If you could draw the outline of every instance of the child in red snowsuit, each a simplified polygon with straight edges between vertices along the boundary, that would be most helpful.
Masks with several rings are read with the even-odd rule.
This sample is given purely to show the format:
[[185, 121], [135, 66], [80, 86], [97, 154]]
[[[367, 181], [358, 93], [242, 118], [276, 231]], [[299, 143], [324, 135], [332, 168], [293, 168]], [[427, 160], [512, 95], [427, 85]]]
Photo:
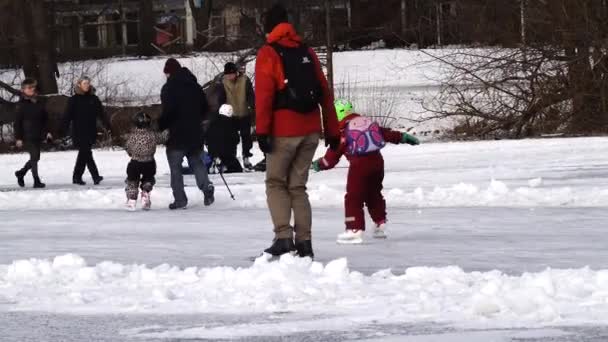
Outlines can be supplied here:
[[[336, 101], [336, 109], [340, 120], [341, 142], [337, 150], [328, 149], [324, 157], [314, 162], [312, 167], [316, 171], [329, 170], [336, 166], [344, 154], [350, 162], [345, 199], [345, 214], [346, 232], [338, 236], [338, 243], [351, 244], [357, 244], [362, 243], [365, 229], [365, 216], [363, 208], [366, 204], [371, 217], [376, 225], [374, 237], [379, 238], [386, 238], [384, 231], [386, 223], [386, 203], [382, 194], [384, 175], [384, 159], [379, 149], [365, 154], [355, 154], [348, 146], [350, 142], [347, 136], [347, 128], [351, 120], [361, 116], [352, 112], [352, 105], [344, 101]], [[408, 134], [381, 127], [379, 127], [379, 132], [386, 143], [400, 144], [405, 143], [412, 145], [419, 145], [419, 140]]]

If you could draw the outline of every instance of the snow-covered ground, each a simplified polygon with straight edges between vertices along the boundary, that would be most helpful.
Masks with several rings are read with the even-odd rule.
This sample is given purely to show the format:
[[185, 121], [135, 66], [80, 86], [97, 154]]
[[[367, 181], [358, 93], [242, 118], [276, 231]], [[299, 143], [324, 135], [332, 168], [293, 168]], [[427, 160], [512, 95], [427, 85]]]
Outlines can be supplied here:
[[49, 186], [45, 191], [17, 190], [12, 173], [25, 161], [25, 155], [0, 155], [0, 290], [0, 321], [4, 341], [163, 341], [232, 339], [254, 341], [318, 341], [604, 341], [608, 335], [608, 255], [604, 232], [608, 219], [608, 167], [606, 138], [567, 139], [425, 144], [419, 147], [393, 146], [384, 150], [387, 172], [384, 191], [389, 202], [390, 238], [386, 241], [367, 240], [363, 246], [337, 246], [334, 239], [343, 227], [342, 201], [347, 162], [334, 171], [311, 175], [310, 193], [314, 209], [314, 245], [317, 256], [315, 262], [287, 257], [276, 263], [248, 260], [269, 245], [272, 234], [265, 202], [262, 174], [229, 175], [227, 179], [238, 200], [231, 201], [219, 178], [214, 178], [218, 192], [216, 205], [205, 209], [190, 177], [186, 178], [192, 206], [187, 211], [171, 212], [165, 209], [171, 199], [164, 151], [158, 150], [158, 185], [153, 194], [154, 211], [129, 213], [123, 210], [123, 179], [127, 156], [122, 150], [94, 152], [106, 181], [100, 187], [78, 188], [69, 184], [74, 152], [44, 154], [40, 172]]
[[[423, 100], [429, 100], [437, 94], [442, 70], [442, 65], [426, 53], [444, 55], [455, 51], [450, 49], [430, 51], [397, 49], [391, 50], [357, 51], [336, 53], [334, 57], [335, 82], [338, 96], [351, 97], [360, 111], [375, 115], [387, 115], [388, 108], [392, 108], [392, 115], [400, 120], [399, 125], [419, 133], [452, 127], [449, 122], [416, 122], [425, 111], [422, 105]], [[97, 89], [97, 93], [105, 103], [116, 105], [132, 105], [160, 103], [160, 90], [166, 79], [162, 71], [167, 57], [149, 59], [129, 58], [117, 58], [64, 63], [59, 65], [61, 76], [58, 80], [60, 92], [66, 95], [71, 95], [74, 81], [82, 75], [89, 75]], [[223, 70], [224, 63], [236, 59], [232, 54], [218, 54], [200, 53], [186, 57], [177, 57], [181, 64], [192, 70], [202, 85]], [[17, 83], [22, 79], [22, 70], [0, 70], [0, 80], [10, 84]], [[255, 62], [248, 64], [248, 73], [254, 75]], [[379, 98], [384, 98], [390, 105], [377, 106]]]

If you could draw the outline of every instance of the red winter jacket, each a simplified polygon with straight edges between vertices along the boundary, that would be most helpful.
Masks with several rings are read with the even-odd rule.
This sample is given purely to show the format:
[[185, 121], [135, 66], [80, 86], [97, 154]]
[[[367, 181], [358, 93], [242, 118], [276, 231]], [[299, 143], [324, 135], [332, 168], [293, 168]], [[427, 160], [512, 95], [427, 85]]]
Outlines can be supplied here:
[[[317, 71], [317, 77], [322, 87], [323, 95], [321, 106], [323, 114], [318, 110], [312, 113], [304, 114], [287, 109], [274, 110], [274, 102], [276, 93], [285, 88], [285, 76], [280, 56], [276, 52], [270, 45], [265, 45], [258, 52], [255, 71], [256, 113], [256, 135], [270, 135], [278, 137], [287, 137], [304, 136], [325, 131], [325, 136], [335, 138], [339, 137], [338, 121], [334, 106], [334, 98], [329, 89], [327, 80], [323, 72], [317, 56], [314, 51], [310, 49]], [[297, 34], [293, 26], [287, 23], [281, 23], [267, 37], [267, 44], [277, 43], [286, 47], [298, 47], [301, 43], [301, 39]]]
[[[360, 116], [359, 114], [353, 113], [344, 118], [340, 123], [340, 128], [341, 136], [339, 148], [336, 150], [328, 149], [324, 157], [318, 160], [321, 170], [326, 170], [331, 169], [337, 165], [344, 154], [350, 162], [364, 160], [370, 158], [376, 158], [381, 156], [380, 150], [369, 154], [361, 156], [355, 156], [348, 154], [346, 140], [346, 126], [350, 120]], [[383, 136], [386, 142], [397, 144], [403, 143], [402, 142], [403, 133], [386, 128], [381, 128]]]

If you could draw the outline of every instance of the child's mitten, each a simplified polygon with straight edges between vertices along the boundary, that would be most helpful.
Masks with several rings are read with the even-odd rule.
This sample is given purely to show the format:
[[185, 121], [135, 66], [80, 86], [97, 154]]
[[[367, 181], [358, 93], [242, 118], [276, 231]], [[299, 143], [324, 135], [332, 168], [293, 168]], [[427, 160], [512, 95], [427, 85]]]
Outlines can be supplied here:
[[321, 167], [319, 162], [318, 160], [313, 162], [311, 167], [315, 172], [319, 172], [321, 171]]
[[403, 133], [401, 142], [404, 144], [415, 145], [419, 145], [420, 143], [420, 141], [415, 137], [407, 133]]

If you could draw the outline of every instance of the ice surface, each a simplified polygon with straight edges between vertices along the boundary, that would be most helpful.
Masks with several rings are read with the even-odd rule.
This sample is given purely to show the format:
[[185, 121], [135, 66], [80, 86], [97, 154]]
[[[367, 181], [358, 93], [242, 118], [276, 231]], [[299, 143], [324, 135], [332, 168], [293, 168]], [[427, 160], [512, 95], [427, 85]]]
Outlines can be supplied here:
[[[573, 333], [577, 340], [602, 341], [608, 308], [608, 250], [605, 245], [605, 229], [608, 218], [608, 163], [605, 159], [608, 138], [565, 139], [425, 144], [419, 147], [395, 146], [385, 150], [386, 169], [385, 192], [389, 204], [390, 238], [385, 241], [366, 240], [363, 246], [337, 246], [334, 239], [343, 227], [342, 205], [347, 163], [342, 162], [337, 170], [311, 175], [310, 189], [314, 210], [314, 242], [317, 262], [287, 258], [276, 264], [247, 261], [266, 247], [272, 237], [265, 201], [262, 174], [229, 175], [227, 179], [238, 199], [231, 201], [219, 178], [213, 178], [217, 186], [217, 205], [205, 209], [191, 177], [186, 177], [191, 210], [175, 213], [164, 209], [171, 199], [164, 150], [158, 149], [158, 184], [152, 195], [153, 211], [130, 213], [123, 211], [126, 154], [119, 150], [94, 151], [105, 181], [101, 187], [77, 187], [69, 184], [75, 152], [42, 154], [41, 175], [50, 188], [40, 191], [17, 189], [13, 173], [28, 157], [22, 154], [0, 156], [4, 171], [0, 176], [0, 321], [13, 328], [44, 313], [52, 322], [77, 322], [90, 328], [84, 315], [97, 315], [101, 324], [114, 333], [107, 341], [235, 338], [260, 341], [278, 341], [284, 335], [294, 337], [313, 336], [316, 341], [371, 339], [417, 341], [471, 341], [494, 338], [501, 342], [521, 339], [563, 341], [570, 339], [550, 329], [534, 330], [538, 336], [517, 337], [531, 329], [550, 327]], [[13, 333], [14, 341], [40, 340], [49, 330]], [[76, 328], [61, 327], [64, 334], [50, 341], [79, 341]], [[184, 326], [177, 317], [187, 314], [189, 323]], [[510, 328], [483, 333], [477, 329]], [[159, 325], [151, 329], [148, 320]]]

